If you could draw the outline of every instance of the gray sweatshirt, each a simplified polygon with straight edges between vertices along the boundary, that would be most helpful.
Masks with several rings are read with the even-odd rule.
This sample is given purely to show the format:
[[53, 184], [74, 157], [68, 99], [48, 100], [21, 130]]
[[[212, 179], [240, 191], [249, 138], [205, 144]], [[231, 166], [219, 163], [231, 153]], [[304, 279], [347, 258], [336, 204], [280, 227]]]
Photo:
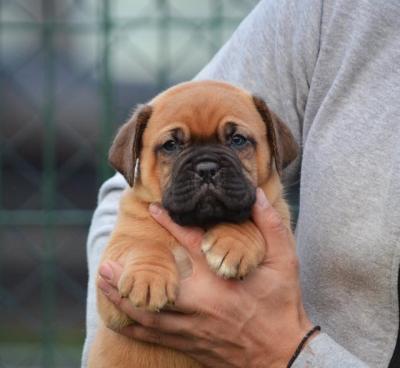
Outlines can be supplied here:
[[[400, 249], [400, 2], [395, 0], [266, 0], [261, 2], [242, 23], [231, 38], [196, 78], [225, 80], [243, 87], [264, 98], [269, 105], [289, 126], [302, 148], [301, 157], [285, 171], [285, 182], [288, 187], [300, 182], [300, 209], [296, 231], [297, 249], [301, 265], [301, 276], [304, 304], [311, 319], [325, 331], [313, 339], [292, 366], [296, 368], [367, 367], [388, 367], [395, 348], [399, 325], [398, 280]], [[94, 284], [99, 259], [114, 224], [120, 195], [126, 184], [119, 174], [103, 184], [88, 239], [89, 281], [87, 312], [87, 336], [83, 357], [83, 367], [97, 324]]]

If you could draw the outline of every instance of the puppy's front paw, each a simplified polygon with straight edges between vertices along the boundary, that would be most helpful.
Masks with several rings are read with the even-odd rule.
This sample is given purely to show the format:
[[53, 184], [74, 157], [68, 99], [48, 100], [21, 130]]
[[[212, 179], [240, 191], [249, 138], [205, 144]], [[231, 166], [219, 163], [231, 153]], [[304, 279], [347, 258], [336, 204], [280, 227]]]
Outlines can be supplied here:
[[220, 276], [226, 278], [242, 278], [258, 266], [263, 259], [265, 254], [265, 247], [263, 238], [261, 234], [252, 222], [247, 222], [242, 224], [221, 224], [214, 227], [205, 234], [201, 247], [206, 256], [209, 266]]
[[118, 285], [119, 292], [122, 297], [127, 297], [135, 307], [140, 307], [152, 311], [159, 311], [168, 303], [172, 304], [175, 300], [177, 291], [178, 279], [177, 273], [175, 269], [172, 270], [159, 266], [139, 264], [128, 265], [125, 266]]

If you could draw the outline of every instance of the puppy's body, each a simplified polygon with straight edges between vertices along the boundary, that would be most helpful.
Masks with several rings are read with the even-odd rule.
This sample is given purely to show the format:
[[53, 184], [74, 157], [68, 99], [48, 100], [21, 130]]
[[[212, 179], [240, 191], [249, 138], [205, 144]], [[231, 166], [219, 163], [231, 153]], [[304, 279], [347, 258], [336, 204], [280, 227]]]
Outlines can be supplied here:
[[[224, 278], [242, 278], [262, 261], [265, 249], [264, 240], [255, 225], [248, 219], [254, 199], [255, 187], [261, 187], [271, 203], [281, 215], [286, 225], [290, 227], [290, 213], [283, 198], [279, 170], [294, 158], [296, 151], [292, 136], [276, 116], [272, 114], [262, 102], [240, 89], [225, 83], [208, 81], [184, 83], [166, 91], [136, 113], [132, 119], [120, 131], [110, 152], [110, 159], [114, 167], [124, 175], [131, 186], [123, 194], [116, 226], [102, 259], [121, 262], [124, 269], [118, 288], [121, 295], [130, 299], [134, 306], [156, 311], [175, 299], [179, 280], [178, 272], [172, 250], [180, 244], [149, 216], [148, 206], [152, 202], [162, 202], [176, 222], [207, 228], [202, 247], [210, 267]], [[201, 367], [198, 363], [179, 352], [129, 339], [119, 334], [118, 330], [132, 322], [113, 305], [98, 291], [98, 309], [102, 319], [88, 360], [91, 368], [112, 367], [171, 367], [182, 368]], [[137, 158], [141, 160], [135, 178], [134, 170]]]

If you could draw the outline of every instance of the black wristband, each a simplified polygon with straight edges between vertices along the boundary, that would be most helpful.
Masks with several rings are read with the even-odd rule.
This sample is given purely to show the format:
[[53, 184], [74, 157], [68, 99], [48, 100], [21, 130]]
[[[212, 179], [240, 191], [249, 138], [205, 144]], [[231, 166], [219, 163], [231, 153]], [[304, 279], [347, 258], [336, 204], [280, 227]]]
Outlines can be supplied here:
[[287, 368], [290, 368], [293, 364], [296, 359], [299, 355], [308, 339], [316, 332], [321, 330], [321, 327], [317, 325], [318, 326], [313, 327], [303, 338], [298, 346], [296, 350], [289, 361], [287, 365]]

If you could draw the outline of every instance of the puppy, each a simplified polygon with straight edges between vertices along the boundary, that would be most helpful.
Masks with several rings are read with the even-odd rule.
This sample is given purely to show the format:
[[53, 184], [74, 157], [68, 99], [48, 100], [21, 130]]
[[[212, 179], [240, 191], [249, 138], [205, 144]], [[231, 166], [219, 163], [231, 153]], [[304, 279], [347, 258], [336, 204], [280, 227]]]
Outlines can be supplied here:
[[[282, 195], [280, 172], [297, 156], [297, 146], [288, 128], [271, 112], [263, 101], [243, 90], [226, 83], [214, 81], [201, 81], [184, 83], [171, 88], [157, 96], [148, 104], [138, 108], [131, 119], [120, 129], [110, 150], [109, 158], [113, 167], [123, 174], [130, 186], [122, 196], [117, 223], [102, 259], [117, 261], [123, 265], [123, 272], [118, 287], [120, 295], [129, 299], [134, 307], [158, 311], [176, 298], [179, 279], [173, 250], [180, 245], [168, 232], [151, 218], [148, 211], [149, 202], [161, 202], [173, 219], [177, 224], [201, 226], [207, 231], [201, 246], [210, 267], [220, 276], [226, 278], [243, 278], [263, 260], [265, 247], [263, 238], [250, 218], [256, 187], [261, 187], [288, 227], [290, 223], [289, 209]], [[129, 367], [141, 368], [162, 367], [188, 368], [201, 366], [180, 352], [126, 338], [118, 333], [119, 329], [134, 322], [116, 308], [100, 291], [97, 295], [99, 312], [102, 319], [90, 354], [89, 363], [90, 368]]]

